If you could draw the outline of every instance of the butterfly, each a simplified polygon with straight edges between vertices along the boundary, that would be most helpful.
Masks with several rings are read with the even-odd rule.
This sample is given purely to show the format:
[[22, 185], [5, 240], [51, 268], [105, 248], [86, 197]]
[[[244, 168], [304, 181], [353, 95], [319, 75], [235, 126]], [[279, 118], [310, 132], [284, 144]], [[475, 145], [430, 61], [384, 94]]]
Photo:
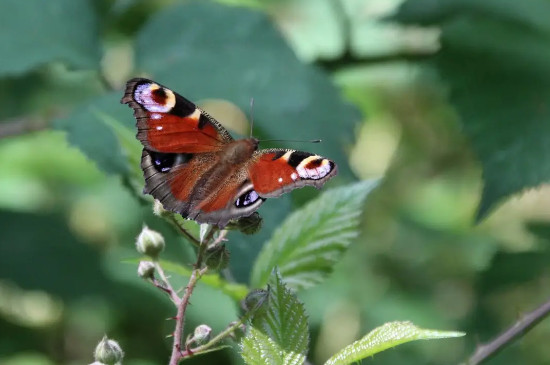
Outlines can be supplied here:
[[233, 139], [227, 130], [216, 120], [193, 103], [162, 85], [144, 78], [135, 78], [128, 81], [121, 103], [128, 104], [134, 111], [138, 131], [137, 138], [143, 146], [141, 165], [145, 180], [144, 194], [149, 194], [161, 202], [164, 208], [201, 223], [208, 223], [224, 227], [229, 221], [252, 215], [266, 199], [277, 197], [294, 189], [309, 186], [321, 187], [326, 181], [337, 174], [337, 166], [333, 161], [311, 153], [286, 149], [258, 149], [259, 142], [256, 138]]

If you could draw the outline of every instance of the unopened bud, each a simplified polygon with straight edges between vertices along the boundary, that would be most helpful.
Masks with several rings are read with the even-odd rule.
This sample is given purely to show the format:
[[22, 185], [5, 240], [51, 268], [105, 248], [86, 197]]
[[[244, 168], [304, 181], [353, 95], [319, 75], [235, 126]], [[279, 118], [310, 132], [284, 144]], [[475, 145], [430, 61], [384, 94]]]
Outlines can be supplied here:
[[157, 259], [159, 255], [163, 250], [165, 246], [165, 242], [163, 236], [159, 233], [144, 226], [136, 241], [136, 245], [137, 251], [141, 254], [147, 255], [153, 259]]
[[254, 289], [248, 293], [243, 302], [243, 308], [247, 311], [254, 311], [256, 314], [263, 313], [267, 307], [267, 303], [269, 299], [269, 290], [259, 289]]
[[108, 339], [105, 335], [97, 346], [94, 352], [94, 357], [95, 361], [107, 365], [116, 365], [120, 364], [124, 356], [124, 352], [116, 341]]
[[243, 217], [236, 220], [231, 221], [226, 227], [225, 229], [238, 230], [245, 234], [249, 235], [253, 234], [257, 232], [261, 229], [263, 220], [259, 213], [255, 212], [247, 217]]
[[230, 255], [229, 251], [225, 247], [225, 245], [217, 245], [207, 249], [205, 253], [205, 263], [207, 267], [211, 270], [218, 271], [225, 269], [229, 263]]
[[193, 340], [197, 345], [200, 345], [206, 343], [210, 340], [212, 329], [212, 328], [207, 325], [203, 324], [198, 326], [197, 326], [194, 331]]
[[144, 279], [153, 279], [155, 271], [155, 265], [153, 262], [149, 261], [140, 261], [137, 272], [138, 272], [138, 276]]
[[[232, 333], [231, 331], [230, 337], [236, 342], [240, 343], [241, 339], [245, 336], [246, 328], [246, 324], [242, 323], [234, 329]], [[238, 322], [234, 321], [228, 325], [233, 326]]]
[[164, 218], [165, 218], [173, 214], [173, 213], [165, 209], [164, 208], [162, 204], [159, 200], [155, 199], [154, 201], [153, 208], [153, 213], [158, 216]]

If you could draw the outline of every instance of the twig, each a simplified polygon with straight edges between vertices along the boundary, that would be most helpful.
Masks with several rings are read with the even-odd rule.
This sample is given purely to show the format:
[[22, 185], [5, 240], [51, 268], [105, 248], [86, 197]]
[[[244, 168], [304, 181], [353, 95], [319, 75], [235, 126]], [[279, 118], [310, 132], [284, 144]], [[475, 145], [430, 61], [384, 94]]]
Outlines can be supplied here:
[[170, 217], [171, 222], [177, 227], [180, 232], [181, 233], [192, 243], [197, 247], [201, 246], [200, 245], [200, 241], [186, 230], [186, 229], [181, 226], [177, 220], [174, 214], [173, 213]]
[[183, 338], [185, 323], [185, 316], [191, 295], [199, 279], [207, 271], [207, 266], [201, 269], [203, 257], [203, 254], [207, 246], [208, 240], [206, 240], [200, 244], [195, 265], [188, 283], [185, 289], [185, 292], [179, 304], [177, 309], [176, 322], [172, 352], [169, 364], [172, 365], [177, 365], [184, 356], [182, 350]]
[[29, 132], [41, 130], [47, 128], [47, 123], [44, 121], [36, 119], [22, 119], [18, 120], [14, 120], [10, 122], [4, 122], [0, 123], [0, 138], [3, 138], [23, 134]]
[[479, 345], [474, 353], [464, 364], [467, 365], [477, 365], [490, 358], [503, 349], [517, 338], [522, 336], [525, 334], [537, 324], [545, 318], [550, 312], [550, 298], [539, 307], [531, 312], [525, 315], [512, 326], [490, 342], [486, 344]]
[[159, 275], [163, 283], [159, 283], [155, 278], [152, 283], [158, 288], [166, 292], [170, 297], [170, 298], [177, 307], [180, 303], [180, 299], [179, 297], [171, 285], [168, 279], [165, 274], [164, 270], [157, 261], [154, 262], [155, 268]]
[[214, 346], [217, 343], [223, 339], [228, 336], [233, 332], [246, 321], [252, 312], [248, 310], [242, 318], [230, 326], [213, 338], [207, 343], [203, 345], [197, 347], [183, 352], [181, 357], [187, 357], [193, 355], [193, 354], [202, 352], [207, 350]]

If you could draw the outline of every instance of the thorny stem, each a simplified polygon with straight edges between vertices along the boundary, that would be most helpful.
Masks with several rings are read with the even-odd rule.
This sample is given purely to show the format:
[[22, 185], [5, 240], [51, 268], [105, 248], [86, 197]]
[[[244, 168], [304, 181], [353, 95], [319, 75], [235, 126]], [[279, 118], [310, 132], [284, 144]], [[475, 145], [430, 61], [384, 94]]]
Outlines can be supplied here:
[[203, 259], [204, 252], [206, 249], [216, 230], [212, 228], [208, 236], [204, 241], [200, 243], [195, 264], [188, 283], [185, 289], [185, 293], [179, 302], [177, 306], [176, 324], [174, 334], [174, 338], [171, 357], [169, 364], [172, 365], [177, 365], [184, 356], [184, 352], [182, 352], [183, 338], [185, 322], [185, 316], [187, 308], [188, 307], [191, 295], [200, 277], [207, 271], [208, 267], [201, 268]]
[[195, 288], [197, 282], [207, 268], [199, 269], [200, 268], [195, 268], [192, 273], [189, 281], [185, 289], [185, 293], [178, 306], [176, 321], [171, 359], [169, 365], [177, 365], [184, 356], [182, 349], [182, 343], [185, 321], [185, 315], [193, 289]]
[[517, 338], [525, 334], [537, 324], [550, 314], [550, 298], [536, 309], [531, 312], [526, 314], [518, 321], [490, 342], [486, 344], [479, 345], [474, 353], [464, 364], [467, 365], [475, 365], [479, 364], [493, 356], [512, 342]]
[[[155, 286], [168, 294], [171, 300], [177, 308], [177, 313], [174, 319], [176, 323], [173, 335], [173, 345], [169, 365], [176, 365], [183, 359], [197, 353], [203, 352], [211, 348], [217, 343], [231, 334], [246, 321], [250, 313], [245, 314], [241, 319], [227, 328], [205, 344], [194, 348], [184, 348], [184, 343], [183, 339], [185, 326], [185, 319], [186, 313], [193, 291], [203, 274], [205, 274], [208, 268], [203, 266], [204, 254], [208, 247], [217, 245], [224, 241], [227, 233], [226, 230], [219, 231], [217, 228], [212, 228], [208, 233], [202, 242], [200, 241], [181, 226], [173, 215], [170, 220], [180, 231], [184, 235], [194, 244], [198, 247], [197, 258], [184, 292], [183, 297], [180, 298], [177, 293], [173, 288], [160, 263], [156, 261], [154, 262], [156, 271], [161, 279], [159, 280], [153, 278], [152, 282]], [[219, 232], [218, 236], [214, 239], [216, 232]]]
[[158, 272], [161, 279], [163, 283], [159, 283], [156, 279], [153, 279], [153, 284], [158, 288], [166, 292], [170, 297], [170, 298], [175, 305], [178, 306], [180, 302], [180, 299], [176, 292], [171, 285], [161, 265], [156, 261], [154, 263], [156, 271]]

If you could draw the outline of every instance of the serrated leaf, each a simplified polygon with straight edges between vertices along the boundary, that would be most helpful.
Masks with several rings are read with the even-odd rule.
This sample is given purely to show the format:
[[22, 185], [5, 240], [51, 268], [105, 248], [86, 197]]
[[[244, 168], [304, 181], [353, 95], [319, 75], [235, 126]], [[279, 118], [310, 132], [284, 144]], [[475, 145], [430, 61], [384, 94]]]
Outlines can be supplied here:
[[284, 363], [281, 354], [282, 352], [279, 346], [268, 336], [255, 328], [251, 327], [248, 334], [241, 340], [242, 356], [246, 364], [251, 365], [258, 365], [262, 364], [273, 365], [280, 365]]
[[264, 246], [254, 265], [252, 276], [252, 287], [262, 287], [267, 282], [270, 272], [274, 267], [278, 267], [287, 284], [297, 290], [303, 288], [309, 287], [321, 281], [324, 276], [329, 273], [342, 254], [359, 232], [360, 217], [365, 199], [368, 194], [376, 185], [376, 181], [366, 181], [329, 190], [325, 192], [319, 197], [302, 208], [292, 213], [279, 227], [274, 233], [272, 237]]
[[465, 332], [443, 331], [424, 329], [417, 327], [412, 323], [407, 321], [405, 322], [393, 322], [387, 323], [375, 329], [361, 339], [344, 348], [328, 360], [324, 365], [344, 365], [359, 361], [375, 354], [404, 343], [417, 340], [438, 339], [464, 336]]
[[274, 364], [279, 365], [296, 365], [303, 364], [308, 349], [309, 337], [307, 318], [303, 304], [298, 300], [293, 292], [285, 286], [279, 273], [274, 270], [270, 278], [269, 287], [269, 300], [264, 304], [267, 308], [261, 308], [254, 316], [251, 327], [241, 342], [242, 356], [248, 365]]
[[434, 63], [443, 80], [449, 84], [450, 99], [458, 111], [464, 132], [468, 135], [482, 164], [484, 184], [483, 192], [477, 215], [478, 220], [486, 216], [495, 205], [510, 195], [539, 185], [550, 180], [550, 146], [547, 140], [550, 130], [550, 27], [547, 17], [550, 12], [550, 2], [543, 0], [527, 0], [522, 2], [494, 0], [487, 1], [449, 0], [435, 3], [429, 0], [407, 1], [395, 18], [400, 21], [435, 25], [441, 28], [441, 50], [434, 58]]
[[339, 162], [341, 175], [351, 175], [343, 145], [351, 141], [354, 126], [361, 118], [357, 109], [344, 100], [328, 76], [315, 67], [300, 62], [267, 16], [261, 12], [241, 7], [224, 5], [213, 2], [203, 1], [169, 6], [153, 15], [138, 35], [136, 42], [136, 66], [155, 79], [192, 100], [197, 101], [202, 98], [220, 98], [232, 101], [243, 110], [249, 110], [251, 97], [255, 100], [254, 106], [255, 134], [261, 133], [265, 138], [311, 138], [314, 130], [314, 137], [322, 139], [325, 143], [314, 146], [312, 152], [326, 156]]
[[0, 5], [0, 22], [4, 31], [0, 32], [0, 53], [2, 57], [0, 64], [0, 75], [21, 74], [30, 70], [42, 64], [54, 61], [63, 61], [77, 67], [86, 68], [99, 68], [100, 46], [96, 14], [89, 0], [24, 0], [1, 0]]

